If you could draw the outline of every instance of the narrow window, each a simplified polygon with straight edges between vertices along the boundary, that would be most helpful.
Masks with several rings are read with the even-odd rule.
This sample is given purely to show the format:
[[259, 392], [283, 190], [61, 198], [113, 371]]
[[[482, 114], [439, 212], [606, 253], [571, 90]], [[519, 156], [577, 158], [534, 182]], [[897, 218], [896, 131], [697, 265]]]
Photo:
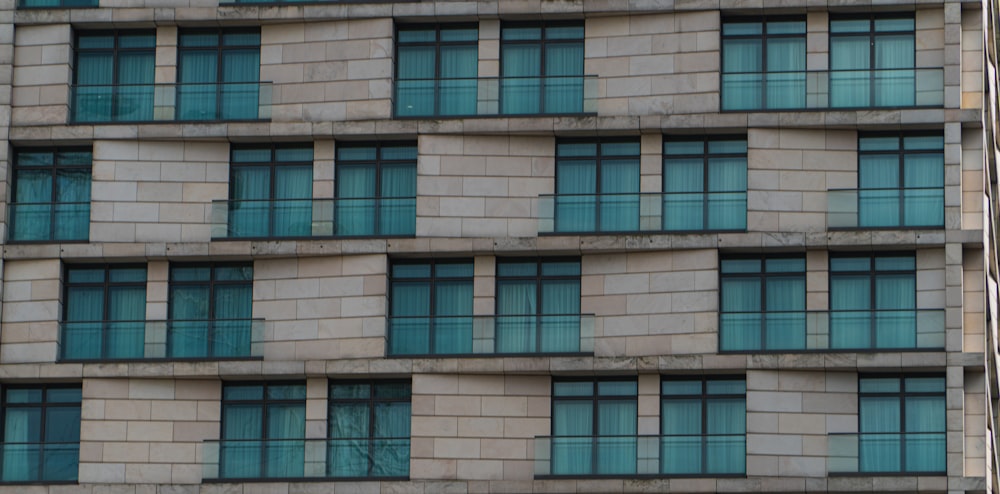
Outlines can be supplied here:
[[85, 241], [89, 238], [91, 185], [92, 153], [89, 148], [58, 148], [54, 149], [14, 149], [10, 237], [10, 241], [37, 242], [66, 241]]
[[81, 387], [77, 385], [64, 385], [42, 384], [28, 386], [12, 385], [4, 388], [2, 408], [3, 418], [2, 470], [0, 481], [12, 483], [53, 482], [75, 482], [78, 477], [81, 407]]

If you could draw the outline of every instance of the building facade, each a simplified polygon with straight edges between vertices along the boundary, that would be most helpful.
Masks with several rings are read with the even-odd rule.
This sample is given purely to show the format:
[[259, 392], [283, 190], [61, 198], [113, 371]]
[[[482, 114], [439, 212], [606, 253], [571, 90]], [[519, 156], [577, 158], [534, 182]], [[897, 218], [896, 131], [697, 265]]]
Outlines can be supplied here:
[[8, 0], [0, 1], [0, 128], [10, 144], [0, 148], [2, 275], [0, 306], [0, 493], [148, 493], [916, 492], [983, 493], [996, 489], [997, 323], [997, 4], [985, 1], [504, 0], [500, 1]]

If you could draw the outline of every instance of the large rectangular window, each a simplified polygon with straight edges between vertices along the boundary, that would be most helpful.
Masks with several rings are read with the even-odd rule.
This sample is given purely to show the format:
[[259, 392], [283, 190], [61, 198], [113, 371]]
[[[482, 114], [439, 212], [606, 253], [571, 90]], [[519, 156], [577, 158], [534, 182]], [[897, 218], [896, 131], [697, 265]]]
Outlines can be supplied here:
[[891, 107], [912, 106], [915, 101], [915, 22], [913, 13], [898, 14], [858, 15], [830, 15], [830, 106], [836, 108]]
[[551, 22], [547, 23], [502, 23], [501, 28], [501, 46], [500, 59], [501, 81], [500, 104], [501, 113], [519, 115], [581, 113], [584, 109], [584, 26], [582, 22]]
[[747, 165], [747, 141], [745, 136], [718, 136], [702, 137], [680, 136], [665, 136], [663, 144], [663, 229], [667, 231], [741, 231], [746, 229]]
[[61, 358], [66, 360], [132, 359], [144, 357], [146, 300], [146, 267], [142, 265], [80, 265], [66, 267], [64, 281], [63, 328], [61, 339]]
[[661, 473], [668, 475], [737, 475], [745, 473], [746, 449], [746, 383], [744, 378], [713, 377], [700, 379], [682, 378], [665, 378], [661, 384]]
[[338, 146], [336, 154], [336, 181], [335, 232], [341, 236], [411, 236], [415, 233], [416, 215], [417, 148], [415, 143], [398, 143], [347, 144]]
[[390, 272], [390, 314], [389, 355], [395, 355], [456, 355], [471, 354], [473, 350], [473, 262], [469, 260], [450, 260], [446, 261], [393, 261]]
[[860, 472], [883, 473], [936, 473], [943, 474], [946, 470], [946, 429], [945, 376], [900, 376], [866, 375], [859, 378], [859, 415], [858, 464]]
[[252, 324], [253, 268], [249, 263], [218, 264], [174, 264], [170, 266], [169, 281], [169, 301], [168, 355], [175, 358], [245, 357], [251, 356]]
[[637, 381], [632, 379], [580, 380], [553, 380], [552, 404], [551, 475], [624, 475], [637, 473]]
[[830, 257], [830, 347], [836, 349], [896, 349], [913, 348], [917, 346], [916, 295], [916, 262], [913, 254], [886, 253], [882, 254], [835, 254]]
[[638, 139], [608, 139], [604, 140], [560, 140], [556, 147], [555, 231], [563, 232], [639, 231], [640, 227], [639, 203], [640, 177], [640, 144]]
[[806, 286], [806, 265], [804, 256], [734, 256], [720, 260], [720, 351], [774, 351], [806, 349], [806, 317], [805, 308]]
[[806, 22], [804, 16], [758, 19], [738, 18], [722, 20], [722, 110], [798, 109], [806, 107]]
[[498, 260], [496, 267], [496, 352], [501, 353], [574, 353], [580, 351], [580, 261], [575, 259], [523, 259], [511, 258]]
[[38, 242], [55, 241], [86, 241], [89, 236], [92, 154], [90, 148], [58, 148], [54, 149], [14, 149], [13, 154], [13, 177], [9, 240], [14, 241]]
[[2, 458], [0, 481], [11, 483], [37, 483], [76, 482], [78, 475], [81, 409], [81, 387], [77, 385], [42, 385], [6, 386], [2, 394], [3, 431]]
[[464, 116], [477, 115], [478, 74], [478, 27], [474, 24], [446, 24], [448, 25], [398, 26], [396, 36], [397, 49], [396, 76], [396, 116], [401, 117], [432, 116]]
[[858, 226], [871, 228], [880, 227], [944, 227], [944, 141], [941, 132], [933, 133], [879, 134], [860, 134], [858, 141]]
[[228, 233], [230, 237], [251, 238], [286, 237], [306, 237], [312, 234], [313, 148], [311, 144], [234, 146], [231, 150], [228, 219]]
[[260, 28], [228, 28], [224, 29], [181, 29], [178, 34], [177, 63], [178, 79], [176, 119], [181, 120], [254, 120], [259, 118]]
[[226, 383], [223, 387], [221, 437], [219, 455], [219, 479], [299, 478], [304, 476], [306, 385], [301, 382], [271, 382], [267, 383]]
[[410, 446], [411, 387], [409, 382], [391, 381], [340, 381], [330, 383], [328, 424], [329, 440], [327, 476], [339, 478], [406, 478], [409, 472]]
[[72, 121], [83, 122], [148, 121], [153, 119], [154, 100], [155, 30], [121, 30], [117, 31], [81, 31], [76, 33]]

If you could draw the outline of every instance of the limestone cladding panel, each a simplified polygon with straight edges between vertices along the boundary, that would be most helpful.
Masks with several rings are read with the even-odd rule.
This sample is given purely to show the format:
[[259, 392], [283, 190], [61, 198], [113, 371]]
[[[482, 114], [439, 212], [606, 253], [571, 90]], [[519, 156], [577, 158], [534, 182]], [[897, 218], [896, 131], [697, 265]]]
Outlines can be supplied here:
[[335, 257], [261, 260], [255, 261], [253, 316], [266, 320], [264, 355], [267, 360], [287, 360], [377, 358], [384, 355], [386, 302], [387, 259], [384, 254]]
[[978, 9], [963, 9], [961, 20], [962, 29], [961, 42], [961, 108], [967, 108], [978, 109], [982, 107], [983, 87], [983, 57], [984, 41], [982, 29], [982, 11]]
[[3, 264], [4, 277], [3, 304], [0, 337], [0, 360], [6, 363], [52, 362], [56, 360], [58, 345], [58, 321], [61, 315], [60, 290], [61, 266], [58, 259], [38, 259], [40, 260], [8, 261]]
[[961, 224], [963, 229], [983, 229], [985, 217], [983, 213], [985, 204], [988, 200], [983, 185], [983, 144], [981, 131], [977, 129], [963, 129], [961, 135], [961, 209], [962, 213]]
[[988, 389], [986, 375], [981, 372], [966, 372], [964, 380], [964, 399], [965, 421], [964, 454], [964, 476], [987, 476], [987, 453], [988, 443], [987, 439], [992, 433], [987, 430], [988, 419], [986, 413], [988, 406], [986, 402]]
[[225, 200], [228, 196], [229, 144], [224, 142], [95, 141], [91, 206], [91, 240], [105, 242], [155, 242], [208, 241], [211, 237], [212, 200]]
[[417, 193], [417, 236], [460, 237], [516, 237], [535, 236], [537, 231], [538, 195], [554, 193], [554, 155], [555, 141], [550, 137], [459, 135], [422, 135], [418, 141], [419, 151]]
[[595, 314], [595, 355], [600, 356], [631, 356], [686, 354], [713, 354], [717, 352], [718, 250], [697, 250], [638, 253], [584, 255], [582, 259], [581, 296], [581, 312]]
[[321, 121], [387, 118], [391, 117], [393, 23], [391, 18], [380, 18], [263, 25], [261, 35], [261, 80], [273, 82], [272, 121]]
[[201, 482], [202, 443], [206, 440], [213, 440], [219, 437], [221, 387], [218, 380], [128, 379], [109, 379], [91, 378], [83, 380], [83, 400], [81, 406], [81, 423], [80, 482], [144, 484], [161, 483], [192, 484]]
[[848, 372], [751, 370], [747, 372], [747, 476], [795, 476], [818, 477], [826, 476], [827, 433], [857, 433], [857, 373]]
[[550, 435], [550, 378], [546, 376], [511, 376], [493, 375], [415, 374], [413, 378], [411, 449], [411, 479], [529, 480], [533, 477], [534, 437]]
[[963, 335], [963, 351], [982, 354], [987, 349], [986, 328], [986, 287], [984, 274], [985, 258], [982, 249], [964, 249], [963, 254], [963, 265], [962, 288], [963, 292], [962, 303], [963, 317], [962, 321]]
[[718, 89], [720, 16], [716, 9], [696, 12], [623, 16], [591, 17], [586, 20], [585, 73], [598, 76], [598, 113], [602, 115], [634, 115], [718, 112], [719, 102]]
[[66, 122], [68, 113], [68, 88], [71, 78], [72, 51], [71, 46], [71, 28], [69, 24], [49, 24], [42, 25], [18, 26], [14, 34], [14, 64], [11, 100], [12, 109], [11, 124], [19, 125], [61, 124]]

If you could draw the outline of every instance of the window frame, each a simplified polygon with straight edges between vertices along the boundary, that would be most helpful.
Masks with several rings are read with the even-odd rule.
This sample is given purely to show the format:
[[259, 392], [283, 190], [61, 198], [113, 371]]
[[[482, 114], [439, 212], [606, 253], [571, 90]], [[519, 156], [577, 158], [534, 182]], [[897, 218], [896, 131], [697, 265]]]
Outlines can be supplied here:
[[[329, 424], [335, 404], [365, 404], [368, 412], [368, 431], [364, 439], [371, 441], [378, 438], [375, 434], [376, 405], [380, 403], [407, 403], [411, 405], [410, 418], [412, 424], [412, 381], [404, 379], [330, 379], [327, 386], [328, 393], [327, 406], [327, 433], [326, 438], [330, 440], [343, 439], [363, 439], [361, 438], [338, 438], [332, 437], [332, 429]], [[370, 441], [367, 458], [369, 475], [361, 477], [348, 477], [330, 476], [330, 457], [327, 458], [327, 478], [341, 480], [409, 480], [409, 474], [402, 476], [376, 476], [371, 474], [375, 466], [375, 456], [372, 452], [373, 446]], [[371, 386], [368, 398], [334, 398], [332, 390], [335, 385], [349, 385], [351, 384], [366, 384]], [[406, 384], [408, 393], [407, 398], [377, 398], [375, 391], [377, 385]], [[404, 439], [400, 437], [388, 437], [380, 439]], [[412, 429], [411, 434], [406, 440], [412, 439]]]
[[[76, 98], [71, 101], [72, 107], [70, 114], [70, 122], [105, 123], [124, 123], [137, 121], [134, 120], [114, 118], [121, 94], [119, 90], [121, 86], [119, 68], [121, 60], [120, 54], [145, 54], [151, 56], [151, 71], [155, 71], [156, 41], [156, 29], [140, 29], [118, 29], [74, 30], [72, 84], [75, 97], [78, 87], [92, 87], [88, 86], [81, 86], [78, 80], [81, 65], [79, 57], [80, 53], [111, 53], [113, 64], [111, 68], [112, 73], [111, 92], [112, 100], [110, 104], [111, 113], [106, 120], [90, 121], [77, 119]], [[153, 47], [136, 48], [120, 47], [122, 35], [144, 35], [153, 37]], [[80, 41], [82, 37], [113, 36], [113, 46], [109, 48], [82, 48]], [[151, 92], [155, 83], [149, 84]], [[151, 115], [154, 108], [149, 108]], [[141, 122], [146, 120], [136, 120]]]
[[[441, 46], [473, 46], [478, 48], [480, 42], [479, 35], [479, 24], [474, 22], [456, 22], [454, 23], [414, 23], [396, 24], [394, 29], [395, 53], [393, 60], [394, 85], [398, 87], [399, 81], [419, 81], [423, 79], [404, 79], [400, 76], [399, 67], [399, 61], [401, 60], [400, 47], [423, 46], [429, 46], [434, 47], [435, 57], [434, 78], [435, 83], [433, 112], [429, 115], [400, 115], [397, 105], [399, 97], [394, 94], [394, 117], [403, 119], [414, 118], [450, 117], [459, 118], [466, 116], [475, 116], [478, 112], [468, 115], [442, 115], [441, 110], [441, 92], [436, 83], [443, 80], [461, 80], [463, 79], [441, 78]], [[475, 41], [441, 41], [441, 31], [450, 29], [474, 29], [477, 34]], [[416, 31], [433, 29], [435, 33], [435, 41], [426, 41], [418, 42], [414, 41], [402, 42], [399, 35], [401, 31], [412, 30]], [[478, 85], [478, 52], [477, 54], [477, 87]]]
[[[582, 161], [593, 161], [595, 165], [595, 188], [593, 209], [594, 215], [594, 229], [584, 230], [578, 232], [574, 230], [563, 230], [559, 228], [559, 215], [555, 213], [555, 232], [561, 233], [593, 233], [614, 232], [618, 233], [641, 230], [639, 213], [641, 197], [641, 183], [642, 179], [641, 164], [641, 138], [628, 136], [616, 137], [572, 138], [557, 138], [555, 148], [556, 152], [555, 161], [554, 185], [556, 193], [554, 199], [558, 203], [560, 197], [559, 190], [561, 164]], [[635, 196], [636, 222], [639, 227], [635, 230], [603, 230], [602, 225], [602, 203], [601, 199], [605, 194], [602, 189], [603, 160], [625, 160], [635, 160], [637, 171], [635, 187], [636, 191], [632, 193], [615, 194], [622, 196]], [[595, 154], [586, 156], [560, 156], [559, 152], [561, 145], [586, 144], [595, 144], [596, 150]], [[637, 153], [633, 155], [603, 154], [603, 144], [630, 143], [637, 145]], [[561, 197], [587, 196], [592, 194], [568, 194]], [[558, 211], [558, 207], [554, 207], [554, 213]]]
[[[806, 108], [800, 108], [782, 107], [772, 108], [768, 106], [768, 81], [766, 75], [771, 74], [790, 73], [786, 71], [774, 72], [768, 71], [768, 39], [792, 39], [801, 38], [804, 46], [808, 43], [807, 38], [809, 33], [806, 15], [786, 14], [782, 15], [742, 16], [723, 16], [721, 20], [720, 38], [720, 68], [719, 73], [720, 79], [720, 111], [725, 112], [770, 111], [800, 111]], [[735, 109], [728, 109], [722, 108], [722, 90], [725, 86], [721, 81], [726, 74], [754, 74], [743, 72], [725, 72], [725, 41], [730, 40], [742, 40], [760, 40], [761, 52], [761, 83], [760, 104], [758, 108]], [[761, 24], [761, 31], [760, 35], [740, 34], [725, 34], [725, 24], [730, 23], [751, 23], [756, 22]], [[805, 25], [802, 33], [796, 33], [768, 34], [767, 24], [773, 22], [801, 22]], [[803, 78], [809, 70], [802, 70]], [[803, 94], [804, 99], [808, 96]], [[807, 60], [803, 60], [804, 65]]]
[[[182, 27], [178, 29], [176, 41], [176, 100], [174, 108], [175, 113], [174, 122], [182, 122], [259, 121], [263, 119], [256, 117], [246, 119], [232, 118], [225, 114], [221, 89], [217, 89], [213, 96], [215, 105], [213, 112], [216, 118], [206, 119], [185, 119], [179, 118], [181, 107], [180, 89], [186, 84], [205, 85], [211, 84], [217, 86], [227, 83], [257, 84], [259, 93], [260, 77], [260, 67], [261, 31], [260, 27], [222, 27], [210, 28], [200, 27], [186, 28]], [[253, 81], [227, 81], [224, 76], [225, 72], [223, 61], [226, 51], [257, 49], [258, 59], [256, 75]], [[185, 82], [181, 60], [186, 53], [203, 53], [210, 52], [215, 54], [216, 68], [212, 82]], [[184, 35], [198, 35], [215, 34], [216, 42], [214, 46], [185, 46], [182, 40]], [[253, 34], [257, 36], [257, 44], [225, 44], [225, 35]]]
[[[64, 323], [87, 322], [99, 322], [103, 325], [112, 322], [127, 322], [145, 325], [146, 321], [145, 317], [140, 320], [125, 320], [111, 319], [110, 313], [111, 295], [112, 288], [141, 288], [144, 294], [143, 315], [148, 303], [148, 265], [141, 263], [100, 263], [98, 264], [67, 264], [63, 266], [62, 301], [62, 310], [60, 322]], [[70, 299], [74, 288], [96, 288], [101, 287], [103, 297], [102, 318], [98, 321], [70, 320], [68, 312]], [[75, 282], [70, 280], [70, 272], [78, 269], [87, 270], [102, 269], [104, 279], [100, 282]], [[120, 269], [141, 269], [146, 277], [143, 281], [111, 281], [111, 272]], [[120, 359], [108, 356], [110, 352], [109, 339], [102, 330], [100, 357], [96, 359], [79, 359], [83, 361]], [[60, 361], [71, 361], [78, 360], [71, 357], [67, 359], [65, 346], [60, 349]]]
[[[660, 438], [666, 437], [663, 430], [664, 416], [664, 402], [671, 400], [688, 400], [697, 399], [699, 403], [701, 416], [700, 421], [701, 428], [700, 435], [707, 436], [707, 419], [708, 409], [707, 404], [714, 399], [742, 399], [744, 407], [744, 472], [730, 473], [713, 473], [704, 471], [708, 463], [708, 448], [702, 446], [701, 450], [702, 456], [700, 462], [703, 472], [696, 474], [671, 474], [663, 473], [663, 465], [664, 457], [659, 459], [659, 469], [660, 475], [673, 478], [726, 477], [734, 477], [738, 478], [746, 476], [746, 437], [748, 433], [746, 429], [746, 375], [683, 375], [675, 374], [673, 375], [661, 375], [660, 384], [659, 402], [660, 410], [659, 433]], [[701, 385], [701, 393], [685, 395], [680, 394], [668, 395], [663, 392], [663, 383], [673, 381], [698, 381]], [[707, 391], [709, 381], [741, 381], [744, 386], [744, 394], [712, 394]], [[662, 445], [660, 449], [662, 455]]]
[[[947, 411], [947, 382], [941, 392], [910, 392], [906, 390], [906, 382], [911, 378], [939, 378], [946, 382], [946, 376], [942, 373], [925, 372], [909, 373], [883, 373], [861, 372], [857, 376], [858, 390], [857, 395], [858, 399], [857, 428], [860, 444], [860, 436], [864, 434], [861, 430], [862, 419], [861, 408], [862, 397], [882, 398], [898, 398], [899, 435], [906, 434], [906, 399], [913, 397], [940, 397]], [[902, 475], [925, 476], [938, 476], [947, 474], [947, 461], [945, 461], [945, 470], [939, 471], [911, 471], [906, 469], [906, 441], [901, 440], [899, 455], [900, 471], [871, 471], [859, 472], [859, 475], [880, 476], [897, 476]], [[897, 379], [899, 386], [899, 392], [862, 392], [861, 387], [861, 382], [866, 379]], [[947, 423], [944, 429], [938, 433], [945, 436], [947, 442]], [[858, 469], [861, 470], [860, 445], [859, 445]], [[942, 456], [946, 456], [946, 451], [942, 451]]]
[[[90, 239], [89, 231], [90, 227], [90, 212], [92, 200], [93, 174], [93, 148], [85, 146], [56, 146], [54, 147], [13, 147], [11, 151], [10, 206], [8, 214], [8, 243], [17, 244], [78, 243], [88, 243]], [[87, 185], [88, 190], [87, 213], [87, 237], [77, 239], [56, 239], [57, 224], [56, 220], [57, 214], [54, 208], [49, 211], [47, 219], [49, 226], [47, 238], [43, 239], [22, 240], [14, 238], [17, 227], [16, 215], [13, 210], [17, 205], [40, 204], [56, 205], [61, 204], [78, 204], [73, 202], [63, 202], [54, 200], [59, 196], [58, 174], [62, 170], [87, 171], [89, 181]], [[18, 176], [20, 170], [43, 170], [48, 170], [51, 181], [50, 195], [54, 201], [45, 203], [23, 202], [17, 202]], [[43, 166], [21, 166], [19, 157], [22, 152], [27, 153], [47, 153], [52, 155], [52, 164]], [[60, 165], [60, 156], [64, 153], [90, 153], [90, 165]]]
[[[334, 182], [334, 201], [335, 205], [334, 236], [344, 238], [400, 238], [413, 237], [414, 234], [383, 233], [382, 217], [383, 199], [413, 199], [415, 205], [417, 184], [419, 177], [418, 171], [419, 153], [417, 141], [411, 140], [401, 141], [376, 141], [342, 142], [337, 145], [335, 151]], [[339, 231], [339, 223], [336, 213], [341, 201], [347, 199], [369, 199], [374, 202], [373, 213], [375, 233], [371, 234], [344, 234]], [[375, 171], [374, 195], [362, 198], [341, 197], [340, 189], [342, 168], [346, 167], [373, 167]], [[382, 196], [383, 175], [384, 165], [412, 165], [415, 179], [413, 186], [415, 193], [414, 197]], [[352, 149], [375, 148], [375, 160], [345, 160], [339, 157], [340, 149]], [[386, 148], [413, 148], [417, 156], [413, 159], [400, 160], [384, 159], [382, 151]]]
[[[44, 440], [48, 423], [46, 410], [52, 408], [75, 408], [82, 411], [82, 395], [80, 401], [72, 402], [49, 402], [47, 392], [51, 389], [78, 389], [82, 392], [82, 384], [74, 383], [39, 383], [35, 384], [0, 384], [0, 447], [9, 444], [37, 444], [35, 443], [26, 443], [8, 442], [4, 439], [6, 435], [6, 420], [8, 410], [12, 408], [39, 408], [39, 437], [43, 439], [39, 444], [70, 444], [68, 443], [51, 443]], [[77, 474], [73, 480], [47, 480], [40, 478], [36, 480], [18, 481], [0, 481], [0, 485], [77, 484], [79, 475], [79, 446], [81, 439], [77, 440]], [[8, 390], [41, 390], [42, 401], [28, 403], [9, 403], [7, 394]], [[41, 475], [44, 470], [45, 454], [40, 454], [38, 460], [38, 470]], [[2, 477], [4, 468], [3, 461], [0, 461], [0, 477]], [[82, 421], [77, 424], [78, 436]]]
[[[210, 361], [260, 359], [251, 355], [231, 356], [210, 355], [214, 352], [212, 348], [216, 333], [215, 321], [236, 320], [242, 319], [219, 319], [215, 317], [216, 299], [216, 285], [229, 286], [248, 285], [250, 290], [250, 303], [252, 309], [253, 301], [253, 285], [255, 280], [253, 272], [254, 262], [245, 262], [233, 261], [231, 262], [170, 262], [168, 269], [167, 296], [167, 319], [168, 329], [166, 343], [166, 351], [167, 359], [200, 360]], [[205, 322], [207, 326], [205, 338], [206, 351], [209, 355], [203, 356], [193, 356], [175, 355], [175, 350], [168, 325], [175, 322]], [[175, 319], [173, 315], [176, 302], [173, 292], [176, 286], [208, 286], [208, 302], [206, 319], [202, 320]], [[210, 272], [209, 281], [176, 281], [174, 275], [174, 268], [208, 268]], [[216, 280], [216, 272], [217, 268], [250, 268], [251, 280]], [[246, 320], [252, 321], [252, 316]]]
[[[616, 401], [622, 402], [627, 401], [634, 404], [637, 415], [638, 413], [638, 378], [634, 376], [601, 376], [579, 377], [552, 376], [550, 383], [551, 410], [550, 427], [550, 435], [552, 439], [559, 438], [588, 437], [592, 438], [605, 437], [628, 437], [626, 436], [605, 436], [598, 433], [600, 419], [599, 406], [602, 401]], [[578, 403], [582, 402], [591, 404], [590, 436], [565, 436], [556, 434], [556, 416], [555, 412], [557, 401]], [[589, 474], [561, 473], [550, 474], [544, 477], [561, 478], [631, 478], [644, 476], [637, 473], [638, 467], [633, 473], [612, 473], [608, 474], [594, 473], [599, 471], [599, 455], [596, 449], [592, 449], [590, 455]], [[635, 394], [627, 395], [600, 395], [599, 384], [606, 382], [631, 383], [635, 385]], [[556, 396], [556, 386], [560, 383], [591, 383], [591, 393], [587, 396], [580, 395], [562, 396]], [[638, 415], [636, 419], [636, 433], [632, 436], [638, 443]], [[550, 459], [555, 456], [550, 449]], [[602, 400], [602, 396], [607, 397]]]
[[[719, 261], [719, 352], [740, 354], [751, 353], [774, 353], [805, 352], [807, 348], [797, 349], [767, 349], [767, 321], [765, 315], [771, 312], [781, 313], [789, 311], [771, 311], [767, 309], [767, 285], [769, 280], [776, 277], [788, 277], [793, 274], [801, 275], [804, 290], [803, 295], [804, 303], [807, 293], [807, 283], [809, 275], [808, 264], [805, 253], [764, 253], [759, 255], [753, 254], [734, 254], [730, 255], [720, 254]], [[723, 327], [722, 318], [724, 314], [741, 313], [724, 311], [723, 306], [725, 279], [755, 279], [759, 280], [760, 298], [759, 312], [762, 316], [760, 327], [759, 349], [747, 349], [737, 350], [723, 349]], [[722, 267], [723, 262], [729, 260], [754, 260], [759, 261], [760, 270], [752, 273], [747, 272], [725, 273]], [[767, 271], [767, 262], [771, 260], [797, 260], [802, 260], [803, 271]], [[808, 311], [804, 304], [802, 311], [803, 317]], [[807, 329], [803, 326], [804, 334]]]
[[[587, 112], [552, 112], [546, 111], [545, 85], [540, 83], [549, 77], [546, 71], [546, 58], [548, 45], [558, 45], [579, 44], [584, 53], [582, 62], [586, 62], [586, 37], [585, 30], [586, 22], [582, 19], [576, 20], [540, 21], [502, 21], [500, 25], [498, 69], [499, 79], [501, 86], [508, 77], [503, 70], [504, 51], [508, 45], [539, 45], [539, 77], [538, 111], [526, 113], [504, 111], [504, 91], [502, 87], [498, 92], [498, 106], [499, 114], [503, 116], [545, 116], [576, 115]], [[541, 32], [539, 39], [523, 40], [510, 40], [504, 38], [503, 31], [509, 28], [539, 28]], [[551, 38], [547, 37], [548, 29], [561, 27], [578, 27], [584, 30], [580, 38]], [[579, 76], [583, 80], [585, 76], [583, 70]], [[559, 77], [573, 77], [571, 76], [555, 76]], [[508, 76], [514, 78], [520, 76]]]
[[[919, 188], [905, 188], [906, 156], [933, 155], [942, 155], [941, 177], [942, 205], [944, 196], [945, 182], [944, 177], [945, 173], [943, 131], [929, 130], [922, 131], [894, 131], [858, 132], [857, 139], [857, 157], [858, 163], [857, 176], [859, 196], [857, 230], [875, 230], [879, 229], [910, 230], [943, 229], [945, 225], [944, 210], [942, 210], [942, 224], [938, 226], [932, 225], [907, 225], [906, 203], [904, 199], [903, 192], [907, 190], [919, 190]], [[896, 156], [896, 174], [898, 198], [898, 224], [886, 226], [875, 226], [861, 225], [860, 191], [869, 190], [885, 190], [881, 188], [862, 188], [860, 183], [862, 157], [867, 155]], [[942, 137], [942, 145], [941, 149], [905, 149], [905, 139], [914, 137]], [[860, 144], [863, 139], [889, 138], [893, 137], [897, 139], [897, 150], [862, 150]]]
[[[224, 451], [220, 444], [226, 441], [237, 441], [241, 439], [228, 439], [224, 437], [226, 429], [226, 405], [252, 405], [259, 406], [261, 411], [261, 421], [260, 438], [245, 440], [266, 442], [270, 438], [268, 432], [270, 405], [281, 404], [295, 405], [301, 403], [304, 424], [308, 399], [307, 384], [305, 380], [275, 380], [271, 381], [222, 381], [219, 400], [220, 408], [219, 435], [220, 448], [218, 461], [219, 469], [219, 481], [226, 482], [254, 480], [275, 481], [287, 480], [292, 481], [302, 481], [303, 476], [295, 477], [272, 477], [265, 474], [268, 465], [267, 460], [266, 448], [262, 447], [260, 451], [260, 462], [258, 466], [261, 475], [257, 477], [228, 477], [223, 475], [224, 457]], [[302, 386], [303, 394], [303, 399], [273, 399], [268, 397], [268, 389], [272, 386]], [[242, 400], [226, 399], [226, 387], [253, 387], [259, 386], [262, 392], [261, 399], [246, 399]], [[306, 440], [304, 426], [302, 438], [290, 438], [284, 440], [302, 440], [304, 445]]]
[[[227, 234], [227, 238], [252, 239], [264, 239], [279, 238], [283, 239], [312, 238], [311, 232], [305, 235], [276, 235], [278, 217], [275, 202], [283, 200], [310, 201], [310, 222], [314, 202], [313, 189], [315, 182], [315, 154], [314, 143], [310, 142], [292, 143], [277, 143], [271, 142], [258, 144], [231, 144], [229, 158]], [[266, 202], [267, 232], [266, 236], [231, 236], [232, 220], [232, 211], [236, 202]], [[310, 170], [309, 193], [309, 199], [276, 199], [276, 186], [278, 169], [284, 166], [308, 166]], [[267, 168], [269, 185], [268, 198], [264, 200], [246, 199], [241, 199], [234, 196], [233, 173], [236, 168]], [[290, 161], [277, 159], [277, 151], [286, 149], [308, 149], [313, 158], [308, 161]], [[234, 156], [236, 152], [247, 150], [267, 150], [270, 155], [268, 161], [235, 161]]]
[[[474, 258], [432, 258], [428, 259], [390, 259], [388, 271], [388, 311], [390, 320], [401, 317], [412, 317], [417, 318], [426, 317], [429, 321], [429, 341], [427, 342], [429, 353], [425, 354], [398, 353], [392, 352], [393, 332], [388, 333], [387, 352], [388, 356], [402, 356], [409, 357], [422, 355], [435, 356], [450, 355], [436, 352], [436, 330], [437, 306], [436, 301], [437, 293], [436, 286], [439, 281], [453, 282], [457, 281], [469, 283], [471, 300], [470, 305], [474, 304], [475, 295], [474, 290], [475, 283]], [[397, 281], [401, 282], [428, 283], [424, 286], [429, 290], [427, 316], [400, 316], [393, 313], [393, 300], [395, 296], [395, 285]], [[438, 277], [435, 268], [439, 265], [458, 265], [467, 263], [474, 271], [467, 277]], [[427, 265], [430, 270], [430, 276], [421, 278], [414, 277], [398, 278], [393, 275], [395, 267], [406, 265]], [[467, 317], [471, 321], [475, 316], [471, 312]], [[466, 352], [456, 355], [468, 355]]]
[[[892, 35], [909, 34], [913, 36], [914, 42], [914, 56], [913, 65], [907, 69], [916, 71], [917, 67], [916, 54], [917, 50], [916, 39], [916, 18], [915, 11], [900, 11], [892, 12], [830, 14], [827, 25], [829, 64], [832, 68], [833, 48], [836, 38], [861, 37], [867, 34], [869, 49], [869, 62], [866, 69], [857, 68], [857, 71], [868, 70], [868, 104], [859, 107], [845, 106], [833, 106], [832, 86], [829, 95], [830, 100], [829, 111], [839, 111], [855, 109], [870, 109], [881, 110], [899, 108], [911, 108], [918, 107], [915, 103], [907, 105], [879, 105], [875, 103], [877, 83], [876, 70], [886, 70], [876, 68], [876, 39], [883, 35]], [[914, 30], [877, 31], [875, 25], [877, 21], [887, 19], [904, 19], [913, 20]], [[867, 20], [869, 24], [867, 32], [834, 32], [833, 23], [837, 21], [852, 21]], [[830, 68], [831, 78], [835, 70]], [[853, 69], [836, 69], [851, 71]]]
[[[749, 155], [748, 136], [743, 134], [704, 134], [696, 135], [674, 134], [664, 134], [661, 143], [661, 190], [667, 195], [667, 160], [672, 159], [700, 159], [702, 163], [702, 188], [696, 192], [679, 192], [684, 194], [693, 193], [703, 194], [701, 217], [702, 228], [693, 230], [687, 229], [667, 229], [665, 223], [667, 215], [665, 204], [660, 227], [666, 232], [676, 233], [747, 232], [747, 196], [749, 192]], [[741, 191], [713, 191], [719, 193], [736, 194], [740, 193], [744, 194], [743, 223], [742, 228], [729, 229], [711, 228], [709, 224], [710, 216], [710, 205], [709, 194], [713, 192], [710, 188], [710, 159], [715, 157], [724, 158], [743, 158], [745, 188]], [[666, 149], [668, 142], [694, 142], [699, 140], [702, 144], [702, 152], [698, 154], [667, 154]], [[743, 153], [710, 153], [710, 147], [712, 142], [733, 142], [739, 141], [747, 145], [747, 151]]]

